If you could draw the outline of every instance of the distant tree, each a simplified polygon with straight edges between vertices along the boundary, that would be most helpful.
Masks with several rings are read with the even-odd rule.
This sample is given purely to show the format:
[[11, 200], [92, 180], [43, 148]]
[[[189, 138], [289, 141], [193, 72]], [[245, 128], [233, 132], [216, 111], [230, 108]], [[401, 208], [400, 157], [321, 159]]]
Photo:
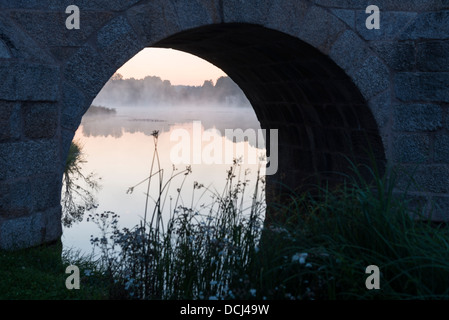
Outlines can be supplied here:
[[109, 107], [116, 106], [125, 106], [160, 105], [177, 103], [186, 104], [205, 104], [212, 105], [216, 103], [237, 105], [246, 107], [249, 103], [239, 87], [228, 77], [221, 77], [217, 80], [215, 86], [213, 80], [205, 80], [201, 86], [188, 86], [172, 85], [170, 81], [162, 79], [156, 76], [148, 76], [143, 79], [135, 79], [133, 78], [123, 79], [122, 74], [116, 73], [111, 78], [96, 98], [95, 103], [105, 105]]
[[123, 80], [123, 78], [124, 78], [122, 74], [118, 73], [114, 73], [114, 74], [111, 78], [111, 80]]
[[208, 90], [213, 90], [214, 86], [213, 81], [211, 80], [205, 80], [202, 86], [203, 89]]

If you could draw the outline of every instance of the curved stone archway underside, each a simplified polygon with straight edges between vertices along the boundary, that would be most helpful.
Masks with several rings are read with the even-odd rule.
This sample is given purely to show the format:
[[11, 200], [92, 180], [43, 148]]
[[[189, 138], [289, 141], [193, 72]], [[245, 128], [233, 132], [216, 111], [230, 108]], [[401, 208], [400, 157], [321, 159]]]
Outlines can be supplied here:
[[280, 32], [254, 25], [240, 24], [222, 24], [194, 29], [177, 34], [158, 42], [153, 46], [172, 48], [193, 54], [211, 62], [221, 68], [239, 85], [250, 101], [263, 128], [279, 130], [279, 174], [267, 177], [271, 187], [282, 186], [297, 191], [323, 182], [330, 185], [342, 182], [342, 173], [349, 173], [350, 159], [353, 163], [372, 165], [374, 160], [382, 171], [385, 157], [382, 143], [376, 122], [362, 95], [345, 72], [326, 56], [313, 47], [302, 41]]
[[[294, 188], [305, 189], [309, 183], [338, 183], [343, 180], [335, 172], [349, 172], [346, 157], [358, 163], [369, 163], [368, 148], [379, 166], [387, 162], [405, 169], [413, 169], [418, 165], [417, 186], [409, 189], [414, 199], [449, 203], [449, 148], [446, 122], [449, 99], [447, 59], [434, 51], [444, 52], [448, 41], [447, 24], [449, 7], [429, 0], [406, 6], [387, 0], [379, 1], [384, 27], [377, 31], [368, 31], [365, 26], [365, 7], [358, 1], [342, 3], [336, 0], [241, 1], [237, 0], [137, 0], [59, 1], [46, 0], [25, 2], [4, 1], [0, 3], [0, 68], [5, 79], [0, 86], [0, 248], [26, 247], [56, 240], [61, 236], [60, 209], [61, 178], [69, 145], [84, 113], [100, 90], [116, 70], [143, 48], [152, 46], [173, 48], [194, 54], [220, 67], [240, 86], [249, 99], [263, 128], [279, 129], [279, 173], [268, 180], [271, 187], [282, 184]], [[81, 30], [65, 30], [65, 9], [70, 4], [78, 4], [82, 13]], [[437, 211], [436, 220], [448, 220], [449, 210]], [[407, 184], [406, 179], [401, 179], [399, 189]], [[428, 63], [433, 59], [438, 67]]]

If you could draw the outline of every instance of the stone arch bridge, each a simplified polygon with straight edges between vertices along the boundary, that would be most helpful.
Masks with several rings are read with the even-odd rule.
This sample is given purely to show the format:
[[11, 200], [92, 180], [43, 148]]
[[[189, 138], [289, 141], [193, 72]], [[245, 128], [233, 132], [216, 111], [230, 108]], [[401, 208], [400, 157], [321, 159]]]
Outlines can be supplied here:
[[[252, 104], [263, 128], [279, 128], [279, 173], [269, 179], [293, 187], [306, 186], [311, 175], [315, 181], [338, 183], [342, 177], [330, 172], [347, 172], [346, 156], [360, 163], [368, 163], [367, 146], [379, 165], [394, 165], [407, 172], [414, 171], [416, 184], [409, 185], [410, 196], [424, 205], [427, 213], [433, 207], [434, 220], [449, 220], [449, 4], [446, 0], [275, 0], [0, 0], [0, 249], [27, 247], [57, 240], [61, 235], [61, 215], [60, 198], [62, 175], [68, 148], [84, 113], [104, 85], [117, 69], [144, 47], [168, 47], [192, 53], [220, 67], [240, 86]], [[80, 29], [66, 29], [66, 7], [76, 5], [80, 10]], [[380, 10], [380, 29], [368, 29], [366, 7], [375, 4]], [[408, 184], [406, 173], [398, 180], [398, 189], [405, 188]]]

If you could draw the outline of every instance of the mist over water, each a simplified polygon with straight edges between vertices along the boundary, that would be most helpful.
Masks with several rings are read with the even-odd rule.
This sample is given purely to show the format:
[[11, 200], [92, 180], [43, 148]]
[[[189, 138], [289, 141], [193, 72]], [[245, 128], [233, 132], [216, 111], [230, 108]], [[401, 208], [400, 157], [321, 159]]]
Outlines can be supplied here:
[[174, 106], [172, 105], [189, 107], [194, 106], [202, 106], [209, 107], [217, 105], [221, 105], [232, 106], [240, 108], [246, 107], [251, 108], [251, 105], [241, 89], [228, 77], [220, 77], [214, 84], [212, 80], [205, 80], [202, 86], [193, 86], [173, 85], [167, 80], [163, 80], [159, 77], [152, 76], [148, 76], [143, 79], [125, 79], [119, 74], [115, 74], [106, 84], [93, 102], [94, 105], [104, 105], [108, 107], [139, 107]]
[[125, 133], [135, 133], [139, 132], [151, 137], [154, 130], [159, 130], [160, 133], [169, 132], [176, 125], [183, 123], [190, 126], [194, 121], [200, 121], [202, 125], [205, 129], [215, 129], [224, 135], [226, 129], [241, 129], [243, 130], [252, 129], [256, 130], [260, 128], [260, 124], [252, 108], [224, 104], [210, 105], [192, 105], [165, 105], [141, 107], [114, 107], [117, 112], [114, 116], [108, 115], [99, 115], [84, 117], [82, 123], [82, 133], [87, 137], [111, 136], [115, 138], [119, 138]]

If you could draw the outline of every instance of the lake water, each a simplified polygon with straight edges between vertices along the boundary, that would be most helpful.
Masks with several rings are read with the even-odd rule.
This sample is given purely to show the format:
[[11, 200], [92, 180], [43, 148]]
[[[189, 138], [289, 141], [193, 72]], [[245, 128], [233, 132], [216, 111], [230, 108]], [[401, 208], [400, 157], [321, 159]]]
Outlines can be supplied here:
[[[82, 145], [87, 162], [83, 164], [83, 173], [86, 175], [91, 172], [95, 173], [101, 187], [95, 195], [98, 205], [91, 213], [109, 211], [115, 212], [120, 216], [119, 227], [134, 227], [144, 216], [147, 182], [135, 187], [132, 193], [127, 193], [129, 188], [136, 185], [148, 177], [154, 152], [154, 138], [152, 134], [156, 129], [159, 133], [157, 142], [160, 164], [164, 171], [164, 181], [167, 180], [173, 169], [174, 162], [178, 162], [183, 157], [189, 156], [192, 171], [181, 190], [181, 199], [183, 205], [198, 207], [211, 201], [211, 194], [207, 192], [201, 197], [201, 192], [196, 191], [192, 202], [193, 186], [196, 181], [213, 190], [222, 191], [226, 183], [227, 171], [231, 166], [225, 157], [231, 147], [235, 157], [244, 156], [239, 175], [243, 180], [245, 171], [249, 181], [244, 199], [246, 206], [250, 207], [258, 170], [262, 167], [260, 175], [264, 176], [264, 161], [254, 161], [253, 156], [264, 154], [265, 150], [260, 141], [232, 141], [225, 136], [225, 130], [246, 129], [259, 130], [260, 125], [252, 108], [244, 107], [216, 106], [205, 107], [189, 106], [168, 106], [162, 107], [134, 108], [130, 107], [116, 108], [117, 115], [93, 116], [85, 116], [73, 139]], [[99, 229], [94, 223], [86, 221], [89, 213], [85, 213], [82, 221], [63, 229], [62, 241], [65, 249], [70, 248], [89, 254], [92, 250], [90, 242], [91, 235], [100, 236]], [[176, 198], [184, 176], [179, 176], [173, 180], [169, 190], [167, 199]], [[155, 180], [150, 187], [150, 213], [155, 205], [151, 198], [158, 198], [158, 185]], [[171, 202], [167, 200], [164, 210], [165, 219], [169, 218]], [[182, 162], [174, 164], [180, 172], [184, 170], [189, 163]], [[181, 139], [181, 133], [189, 133], [191, 139]], [[198, 145], [198, 137], [199, 133], [203, 140]], [[191, 150], [189, 155], [185, 150]]]

